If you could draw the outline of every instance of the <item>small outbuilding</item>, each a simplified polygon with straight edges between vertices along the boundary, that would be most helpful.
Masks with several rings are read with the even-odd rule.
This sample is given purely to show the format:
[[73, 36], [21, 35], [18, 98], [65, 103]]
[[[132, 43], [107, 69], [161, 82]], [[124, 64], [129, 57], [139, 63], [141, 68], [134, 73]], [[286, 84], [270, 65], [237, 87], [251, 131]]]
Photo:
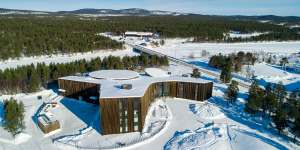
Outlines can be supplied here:
[[43, 114], [39, 115], [38, 120], [38, 125], [42, 131], [46, 134], [56, 130], [60, 129], [60, 124], [58, 120], [54, 118], [56, 117], [52, 116], [49, 116], [51, 115], [44, 113], [46, 114]]

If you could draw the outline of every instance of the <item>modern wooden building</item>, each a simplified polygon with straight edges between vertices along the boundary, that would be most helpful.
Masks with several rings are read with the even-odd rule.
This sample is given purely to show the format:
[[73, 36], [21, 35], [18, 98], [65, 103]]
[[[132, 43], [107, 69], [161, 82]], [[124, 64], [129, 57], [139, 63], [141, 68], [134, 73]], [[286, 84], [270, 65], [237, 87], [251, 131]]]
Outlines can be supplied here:
[[[141, 132], [143, 128], [148, 109], [154, 100], [159, 97], [174, 97], [200, 101], [204, 101], [212, 96], [213, 83], [199, 79], [192, 78], [169, 76], [171, 77], [151, 77], [143, 76], [133, 77], [133, 73], [130, 71], [121, 71], [121, 72], [109, 70], [110, 71], [98, 72], [102, 79], [96, 78], [97, 74], [93, 73], [92, 76], [72, 76], [61, 78], [59, 80], [59, 88], [66, 92], [63, 95], [78, 99], [82, 99], [91, 102], [97, 97], [100, 110], [100, 114], [101, 130], [102, 134], [114, 134], [132, 132]], [[130, 75], [128, 78], [124, 77], [124, 73]], [[103, 78], [103, 74], [107, 74], [107, 76]]]

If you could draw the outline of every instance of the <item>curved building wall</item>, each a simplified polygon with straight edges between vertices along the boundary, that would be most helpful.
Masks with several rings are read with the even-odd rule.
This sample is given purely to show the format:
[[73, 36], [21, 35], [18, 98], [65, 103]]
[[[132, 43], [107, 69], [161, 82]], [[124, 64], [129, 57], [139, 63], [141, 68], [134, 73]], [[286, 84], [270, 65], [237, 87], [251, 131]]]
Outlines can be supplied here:
[[203, 101], [210, 98], [212, 96], [213, 82], [205, 83], [182, 82], [174, 81], [170, 81], [168, 82], [159, 82], [151, 84], [147, 89], [145, 93], [142, 97], [137, 97], [117, 98], [119, 97], [104, 99], [100, 98], [99, 102], [100, 106], [101, 126], [102, 134], [114, 134], [131, 132], [142, 131], [147, 113], [148, 109], [152, 103], [156, 98], [166, 96], [170, 97], [174, 97], [188, 99], [199, 101]]

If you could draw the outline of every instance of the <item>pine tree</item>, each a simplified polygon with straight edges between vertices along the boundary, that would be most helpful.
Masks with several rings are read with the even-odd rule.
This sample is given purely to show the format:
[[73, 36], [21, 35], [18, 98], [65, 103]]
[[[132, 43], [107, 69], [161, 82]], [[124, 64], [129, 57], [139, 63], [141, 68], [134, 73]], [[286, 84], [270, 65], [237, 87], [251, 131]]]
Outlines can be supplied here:
[[274, 89], [275, 96], [278, 101], [279, 101], [279, 102], [281, 106], [284, 102], [285, 98], [287, 94], [284, 86], [282, 82], [280, 82], [277, 84], [276, 85]]
[[264, 94], [263, 88], [262, 90], [258, 85], [257, 81], [254, 81], [251, 86], [249, 90], [249, 96], [246, 103], [245, 107], [245, 111], [249, 113], [253, 114], [257, 113], [260, 109], [262, 105], [262, 101]]
[[7, 130], [14, 136], [21, 132], [25, 129], [24, 116], [25, 109], [24, 108], [24, 104], [21, 102], [18, 103], [17, 101], [11, 98], [10, 100], [4, 102], [4, 111], [5, 109], [4, 118], [4, 128]]
[[[291, 128], [293, 132], [294, 136], [293, 140], [294, 144], [296, 141], [296, 137], [300, 137], [300, 116], [298, 116], [295, 121], [294, 124], [295, 125]], [[298, 108], [299, 110], [300, 112], [300, 108]]]
[[199, 69], [195, 68], [195, 70], [194, 68], [191, 76], [194, 78], [200, 78], [201, 74], [199, 71]]
[[281, 134], [282, 130], [287, 126], [287, 114], [284, 109], [283, 109], [279, 106], [276, 111], [274, 117], [273, 115], [273, 120], [277, 129], [279, 134]]
[[232, 61], [231, 60], [227, 60], [225, 65], [223, 66], [225, 67], [222, 67], [220, 78], [222, 82], [223, 81], [224, 83], [228, 83], [230, 82], [232, 77], [231, 72], [232, 68], [231, 70], [232, 65]]
[[37, 70], [36, 72], [34, 65], [31, 65], [29, 69], [27, 75], [28, 73], [28, 92], [35, 92], [37, 89], [38, 91], [39, 85], [40, 87], [39, 82], [40, 84], [39, 79], [37, 74]]
[[234, 80], [233, 80], [229, 86], [225, 94], [226, 94], [226, 98], [228, 99], [230, 103], [234, 103], [236, 101], [238, 94], [239, 90], [238, 86], [238, 82]]

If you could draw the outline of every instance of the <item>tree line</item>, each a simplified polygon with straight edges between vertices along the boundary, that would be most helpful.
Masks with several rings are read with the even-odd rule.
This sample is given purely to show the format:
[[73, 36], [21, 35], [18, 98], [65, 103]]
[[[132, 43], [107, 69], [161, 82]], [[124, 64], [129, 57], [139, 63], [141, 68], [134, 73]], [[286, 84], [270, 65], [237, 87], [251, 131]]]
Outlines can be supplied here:
[[254, 21], [247, 21], [208, 17], [206, 16], [147, 16], [141, 17], [137, 16], [109, 17], [105, 17], [90, 19], [83, 19], [76, 17], [44, 17], [42, 18], [26, 16], [21, 17], [15, 16], [13, 18], [2, 16], [0, 19], [0, 59], [17, 58], [17, 57], [39, 55], [49, 55], [57, 53], [64, 53], [83, 52], [101, 49], [118, 49], [122, 48], [123, 44], [98, 35], [102, 32], [110, 32], [119, 35], [127, 31], [146, 31], [158, 33], [163, 37], [173, 38], [176, 37], [188, 38], [193, 37], [195, 42], [207, 41], [218, 42], [230, 42], [242, 40], [243, 39], [226, 39], [224, 34], [233, 31], [238, 31], [242, 33], [261, 32], [269, 32], [269, 34], [265, 34], [245, 40], [257, 41], [260, 40], [300, 40], [299, 35], [295, 29], [289, 29], [288, 27], [271, 24], [266, 24]]
[[[271, 125], [276, 127], [280, 135], [284, 129], [288, 128], [290, 132], [294, 134], [293, 141], [296, 142], [296, 137], [300, 137], [300, 90], [298, 89], [287, 94], [285, 87], [281, 82], [277, 84], [272, 83], [268, 83], [265, 87], [260, 87], [257, 81], [253, 81], [249, 90], [249, 94], [244, 108], [245, 112], [255, 116], [259, 116], [267, 119], [271, 119], [272, 123]], [[233, 80], [227, 89], [224, 96], [228, 101], [228, 103], [234, 104], [238, 97], [239, 88], [238, 87], [238, 82]]]
[[48, 65], [44, 63], [39, 63], [36, 65], [31, 65], [23, 66], [15, 68], [9, 68], [4, 70], [0, 70], [0, 93], [5, 94], [17, 93], [22, 92], [34, 92], [38, 90], [42, 87], [46, 88], [48, 84], [56, 80], [60, 77], [71, 75], [75, 75], [77, 73], [82, 73], [89, 72], [102, 69], [135, 69], [139, 67], [164, 66], [169, 64], [167, 57], [159, 57], [155, 55], [142, 55], [138, 56], [134, 56], [130, 57], [125, 55], [123, 58], [114, 56], [109, 56], [102, 59], [97, 58], [87, 61], [85, 59], [67, 63], [60, 64], [52, 63]]
[[245, 53], [241, 51], [236, 54], [231, 54], [227, 56], [221, 54], [212, 56], [209, 61], [209, 66], [216, 68], [221, 70], [220, 79], [225, 83], [226, 83], [230, 82], [232, 77], [231, 74], [234, 70], [234, 72], [238, 72], [241, 71], [243, 65], [254, 65], [254, 64], [257, 59], [253, 53], [248, 53], [250, 52]]
[[294, 135], [294, 142], [296, 137], [300, 137], [300, 90], [296, 90], [291, 92], [292, 93], [287, 93], [285, 87], [281, 82], [277, 84], [268, 83], [265, 88], [260, 87], [256, 81], [252, 83], [252, 84], [249, 90], [249, 96], [247, 102], [245, 106], [245, 111], [251, 114], [269, 118], [271, 118], [279, 134], [285, 129], [289, 128]]
[[16, 18], [12, 19], [6, 18], [0, 18], [0, 60], [5, 60], [9, 58], [16, 58], [24, 56], [49, 55], [60, 53], [64, 53], [85, 52], [94, 50], [119, 49], [123, 49], [123, 43], [118, 42], [106, 37], [101, 36], [97, 34], [97, 30], [93, 30], [94, 26], [95, 25], [70, 19], [63, 20], [61, 19], [54, 19], [46, 18], [42, 19], [32, 18]]

